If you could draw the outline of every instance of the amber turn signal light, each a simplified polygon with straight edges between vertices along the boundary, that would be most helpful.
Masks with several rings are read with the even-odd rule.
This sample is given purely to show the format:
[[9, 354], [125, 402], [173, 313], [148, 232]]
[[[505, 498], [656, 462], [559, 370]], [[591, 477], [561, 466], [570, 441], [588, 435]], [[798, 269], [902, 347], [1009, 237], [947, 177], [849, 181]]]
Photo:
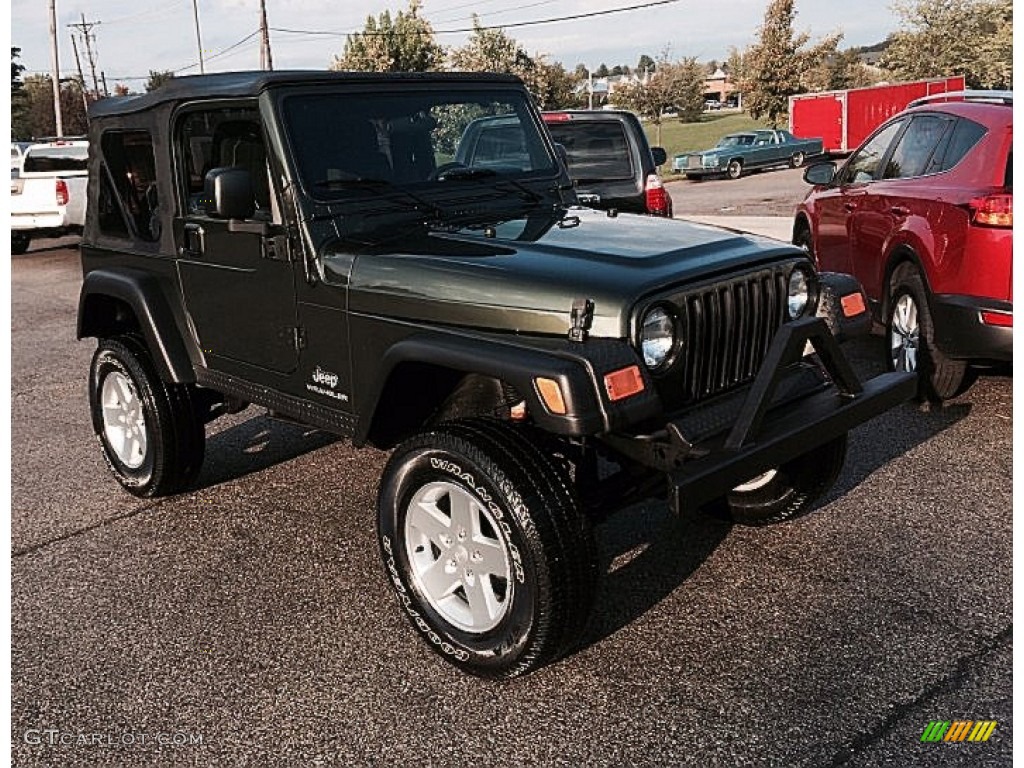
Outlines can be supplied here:
[[564, 415], [567, 409], [559, 383], [552, 379], [537, 377], [534, 381], [536, 389], [548, 411], [557, 415]]

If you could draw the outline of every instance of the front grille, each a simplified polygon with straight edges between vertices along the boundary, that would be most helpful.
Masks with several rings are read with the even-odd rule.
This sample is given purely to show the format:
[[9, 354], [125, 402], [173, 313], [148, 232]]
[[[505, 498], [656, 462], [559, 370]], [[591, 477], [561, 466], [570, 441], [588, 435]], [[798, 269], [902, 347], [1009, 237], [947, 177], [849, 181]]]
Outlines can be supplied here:
[[779, 267], [758, 271], [730, 281], [717, 283], [673, 298], [680, 321], [681, 342], [680, 351], [666, 382], [675, 396], [669, 400], [697, 401], [724, 391], [753, 378], [756, 374], [778, 329], [786, 319], [787, 269]]
[[700, 169], [703, 167], [702, 162], [702, 158], [698, 155], [692, 155], [687, 158], [687, 169]]

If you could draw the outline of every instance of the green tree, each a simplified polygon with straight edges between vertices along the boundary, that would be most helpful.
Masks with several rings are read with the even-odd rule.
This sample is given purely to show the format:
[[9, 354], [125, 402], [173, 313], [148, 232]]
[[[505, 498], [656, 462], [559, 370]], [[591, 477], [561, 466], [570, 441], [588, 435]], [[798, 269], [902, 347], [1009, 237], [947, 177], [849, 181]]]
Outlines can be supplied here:
[[892, 36], [880, 62], [896, 79], [905, 80], [955, 75], [964, 75], [968, 88], [1012, 88], [1012, 0], [898, 0], [893, 7], [901, 21], [901, 29]]
[[145, 85], [145, 89], [148, 93], [162, 86], [175, 77], [174, 72], [169, 70], [161, 71], [150, 70], [148, 79]]
[[804, 84], [808, 91], [838, 90], [865, 87], [878, 83], [883, 77], [877, 70], [873, 71], [862, 63], [857, 48], [848, 50], [827, 56], [815, 66], [813, 66], [805, 73]]
[[409, 0], [407, 11], [399, 11], [393, 20], [389, 11], [384, 11], [378, 18], [368, 17], [363, 32], [347, 36], [343, 54], [333, 60], [329, 69], [379, 72], [422, 71], [440, 70], [444, 57], [444, 48], [436, 42], [432, 26], [420, 13], [422, 4], [420, 0]]
[[474, 71], [512, 74], [523, 80], [541, 109], [548, 109], [566, 106], [572, 104], [576, 79], [566, 71], [562, 64], [549, 62], [544, 55], [531, 56], [520, 44], [501, 29], [484, 29], [474, 15], [474, 30], [464, 46], [452, 49], [449, 53], [450, 66], [457, 71]]
[[[18, 138], [33, 139], [55, 135], [56, 130], [51, 79], [48, 75], [30, 75], [24, 78], [23, 86], [21, 90], [24, 98], [24, 112], [17, 126], [12, 126], [12, 131]], [[88, 126], [82, 91], [77, 80], [61, 80], [60, 96], [63, 131], [65, 135], [74, 135], [85, 134], [88, 130]]]
[[652, 57], [646, 54], [640, 56], [635, 72], [640, 76], [654, 72], [656, 68], [656, 62]]
[[655, 72], [645, 80], [636, 80], [616, 90], [614, 96], [616, 104], [635, 112], [656, 125], [656, 144], [661, 145], [661, 128], [665, 112], [676, 110], [681, 121], [690, 122], [698, 120], [701, 114], [706, 72], [704, 66], [698, 63], [696, 57], [687, 57], [675, 62], [669, 62], [667, 52], [658, 60]]
[[610, 72], [606, 64], [602, 62], [594, 72], [594, 76], [600, 78], [605, 78], [609, 76]]
[[11, 47], [11, 123], [12, 139], [19, 138], [24, 138], [31, 135], [28, 131], [25, 119], [26, 107], [26, 99], [21, 76], [25, 67], [16, 60], [20, 58], [20, 47]]
[[835, 53], [841, 34], [836, 33], [811, 46], [809, 33], [795, 33], [793, 27], [795, 13], [794, 0], [770, 0], [766, 10], [758, 41], [742, 55], [742, 74], [738, 83], [744, 97], [744, 105], [754, 119], [766, 118], [770, 124], [777, 126], [788, 113], [788, 97], [807, 91], [807, 75], [813, 69], [819, 66], [826, 56]]

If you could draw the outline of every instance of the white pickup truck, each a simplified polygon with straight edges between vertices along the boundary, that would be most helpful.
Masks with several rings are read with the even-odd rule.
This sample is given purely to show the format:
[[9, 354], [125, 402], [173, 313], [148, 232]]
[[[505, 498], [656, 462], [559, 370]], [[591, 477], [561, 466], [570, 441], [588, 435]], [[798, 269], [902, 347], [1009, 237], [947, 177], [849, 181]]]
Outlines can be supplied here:
[[81, 231], [84, 224], [86, 203], [88, 142], [80, 140], [60, 140], [32, 145], [26, 149], [19, 174], [12, 167], [11, 190], [11, 249], [13, 254], [22, 254], [27, 250], [33, 237], [56, 237]]

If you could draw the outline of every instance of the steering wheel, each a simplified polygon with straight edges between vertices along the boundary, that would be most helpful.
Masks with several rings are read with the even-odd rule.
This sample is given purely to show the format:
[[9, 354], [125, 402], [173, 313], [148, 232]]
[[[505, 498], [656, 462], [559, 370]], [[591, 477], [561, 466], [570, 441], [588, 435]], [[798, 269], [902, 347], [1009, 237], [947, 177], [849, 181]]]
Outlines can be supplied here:
[[428, 178], [429, 181], [442, 181], [445, 174], [449, 171], [459, 168], [463, 168], [468, 167], [464, 164], [459, 162], [449, 162], [441, 165], [434, 169]]

